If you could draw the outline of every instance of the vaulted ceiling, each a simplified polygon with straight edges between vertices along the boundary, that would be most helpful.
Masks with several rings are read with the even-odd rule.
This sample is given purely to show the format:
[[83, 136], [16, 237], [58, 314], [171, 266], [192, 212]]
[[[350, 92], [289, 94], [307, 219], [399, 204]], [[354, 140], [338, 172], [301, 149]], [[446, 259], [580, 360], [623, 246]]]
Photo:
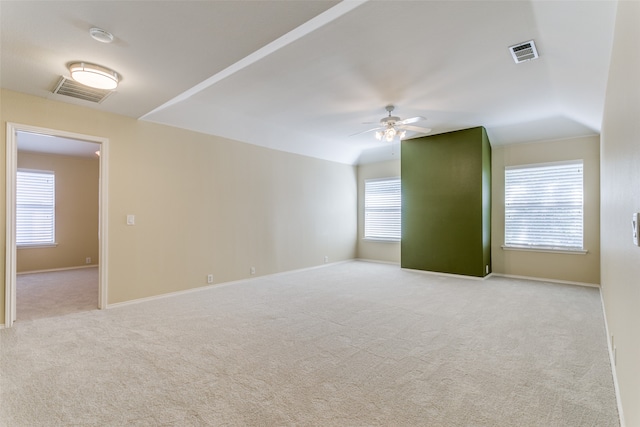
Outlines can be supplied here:
[[[439, 133], [476, 126], [486, 126], [492, 145], [581, 136], [600, 132], [616, 8], [616, 1], [408, 1], [398, 0], [342, 1], [10, 1], [0, 1], [1, 46], [0, 84], [4, 88], [144, 120], [175, 126], [281, 150], [350, 164], [384, 158], [393, 151], [387, 143], [375, 141], [371, 133], [349, 136], [372, 127], [362, 122], [377, 122], [386, 115], [385, 105], [396, 104], [394, 114], [404, 118], [423, 115], [427, 120], [418, 124]], [[61, 76], [69, 76], [68, 63], [85, 60], [115, 69], [123, 78], [116, 91], [99, 104], [51, 93]], [[516, 65], [507, 47], [534, 39], [540, 58]], [[88, 35], [91, 27], [100, 27], [116, 36], [112, 44], [98, 43]]]

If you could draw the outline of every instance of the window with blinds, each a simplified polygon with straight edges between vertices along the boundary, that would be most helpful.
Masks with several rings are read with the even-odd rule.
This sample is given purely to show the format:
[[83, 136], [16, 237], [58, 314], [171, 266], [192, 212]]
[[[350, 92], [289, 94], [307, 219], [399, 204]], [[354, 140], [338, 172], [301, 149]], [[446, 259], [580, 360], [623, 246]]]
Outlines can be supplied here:
[[583, 161], [510, 167], [505, 168], [505, 247], [571, 250], [583, 250]]
[[365, 180], [364, 227], [364, 238], [375, 240], [400, 241], [401, 237], [401, 182], [400, 178], [386, 178], [382, 179], [377, 179]]
[[53, 172], [18, 170], [16, 180], [16, 245], [21, 246], [50, 245], [55, 243], [55, 177]]

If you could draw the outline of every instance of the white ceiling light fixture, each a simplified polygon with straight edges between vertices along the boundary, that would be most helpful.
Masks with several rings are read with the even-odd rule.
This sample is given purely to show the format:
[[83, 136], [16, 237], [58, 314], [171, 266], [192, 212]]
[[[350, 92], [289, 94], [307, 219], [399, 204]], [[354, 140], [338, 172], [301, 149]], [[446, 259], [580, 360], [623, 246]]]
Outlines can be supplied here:
[[405, 130], [398, 131], [394, 126], [390, 125], [383, 131], [376, 131], [375, 135], [376, 139], [382, 141], [383, 139], [388, 142], [392, 142], [396, 135], [401, 139], [405, 138], [406, 132]]
[[395, 108], [392, 104], [385, 107], [385, 108], [388, 113], [388, 117], [381, 119], [380, 122], [382, 129], [376, 131], [375, 135], [376, 139], [380, 141], [384, 140], [388, 142], [392, 142], [397, 135], [401, 140], [406, 134], [406, 130], [401, 130], [396, 127], [396, 124], [400, 124], [401, 120], [400, 117], [390, 115]]
[[72, 78], [77, 82], [90, 87], [99, 89], [114, 90], [118, 85], [120, 77], [116, 71], [94, 64], [83, 62], [69, 64], [69, 68]]
[[374, 131], [376, 139], [380, 141], [392, 142], [397, 136], [401, 141], [406, 135], [406, 131], [408, 130], [416, 132], [420, 134], [428, 134], [432, 129], [410, 125], [414, 123], [425, 120], [427, 120], [423, 117], [419, 116], [403, 120], [399, 117], [390, 115], [395, 108], [393, 105], [387, 105], [385, 108], [388, 113], [388, 117], [381, 119], [379, 123], [379, 127], [371, 129], [351, 135], [353, 136]]

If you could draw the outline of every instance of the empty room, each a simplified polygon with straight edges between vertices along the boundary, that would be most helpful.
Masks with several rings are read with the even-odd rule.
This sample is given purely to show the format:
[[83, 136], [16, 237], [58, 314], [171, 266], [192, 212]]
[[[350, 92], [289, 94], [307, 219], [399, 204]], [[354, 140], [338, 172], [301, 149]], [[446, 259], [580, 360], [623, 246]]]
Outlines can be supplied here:
[[640, 1], [314, 1], [0, 1], [0, 165], [0, 214], [6, 226], [0, 229], [0, 425], [15, 426], [604, 426], [640, 427], [640, 239], [638, 235], [640, 140]]

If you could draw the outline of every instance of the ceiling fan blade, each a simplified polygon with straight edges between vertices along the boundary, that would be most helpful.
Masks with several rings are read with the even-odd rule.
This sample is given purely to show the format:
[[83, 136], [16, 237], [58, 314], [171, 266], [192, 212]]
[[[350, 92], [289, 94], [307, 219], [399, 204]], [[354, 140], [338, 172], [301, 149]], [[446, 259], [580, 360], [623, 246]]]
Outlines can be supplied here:
[[421, 127], [408, 125], [402, 125], [401, 128], [407, 130], [414, 131], [420, 133], [426, 134], [430, 132], [433, 129]]
[[426, 118], [421, 116], [418, 116], [414, 117], [402, 120], [397, 123], [401, 125], [407, 124], [416, 123], [416, 122], [426, 120]]
[[379, 130], [383, 129], [385, 128], [379, 127], [371, 129], [370, 129], [360, 132], [359, 132], [349, 135], [349, 137], [356, 136], [362, 134]]

